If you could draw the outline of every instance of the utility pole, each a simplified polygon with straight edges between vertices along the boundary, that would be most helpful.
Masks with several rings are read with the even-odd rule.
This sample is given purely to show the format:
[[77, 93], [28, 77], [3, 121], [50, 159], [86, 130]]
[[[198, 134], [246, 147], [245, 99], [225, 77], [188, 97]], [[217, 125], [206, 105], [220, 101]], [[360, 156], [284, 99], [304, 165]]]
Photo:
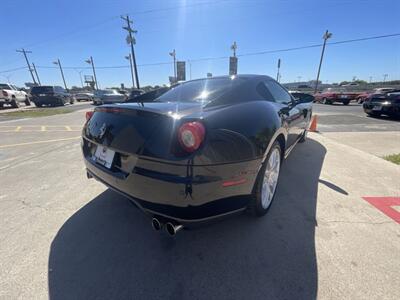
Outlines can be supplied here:
[[135, 87], [134, 76], [133, 69], [132, 58], [130, 53], [129, 55], [124, 57], [128, 60], [129, 60], [130, 66], [131, 75], [132, 79], [132, 86], [133, 90]]
[[136, 61], [134, 49], [134, 44], [136, 44], [136, 40], [132, 35], [137, 33], [137, 30], [132, 29], [131, 25], [134, 22], [129, 19], [129, 15], [126, 15], [126, 17], [121, 16], [121, 18], [127, 22], [127, 26], [123, 27], [122, 28], [128, 31], [128, 35], [127, 40], [128, 44], [130, 44], [131, 48], [131, 55], [133, 62], [135, 74], [136, 82], [136, 86], [139, 90], [140, 87], [138, 74]]
[[68, 90], [65, 79], [62, 67], [59, 59], [56, 59], [58, 60], [52, 63], [59, 66], [63, 81], [65, 89]]
[[322, 63], [325, 50], [327, 40], [332, 37], [332, 33], [330, 33], [327, 29], [325, 33], [323, 36], [324, 41], [321, 54], [319, 66], [318, 70], [317, 77], [315, 85], [315, 91], [313, 92], [317, 93], [319, 80], [320, 72]]
[[32, 62], [33, 69], [36, 76], [37, 80], [39, 84], [40, 87], [41, 85], [41, 84], [37, 71], [35, 64]]
[[32, 70], [26, 54], [29, 53], [33, 53], [30, 51], [28, 51], [23, 48], [20, 50], [16, 50], [16, 52], [23, 53], [24, 56], [28, 67], [28, 71], [29, 70], [33, 81], [36, 86], [37, 83], [33, 74], [33, 71]]
[[298, 82], [300, 82], [302, 77], [303, 76], [297, 76]]
[[176, 52], [174, 48], [173, 51], [168, 54], [173, 57], [174, 73], [174, 78], [175, 82], [177, 80], [176, 67]]
[[369, 83], [372, 83], [372, 76], [370, 76], [369, 79]]
[[92, 68], [95, 82], [96, 90], [98, 90], [98, 86], [97, 79], [96, 75], [95, 70], [94, 62], [92, 56], [90, 56], [90, 58], [88, 60], [84, 61], [92, 66]]
[[383, 74], [383, 83], [384, 85], [388, 76], [388, 74]]
[[190, 60], [188, 60], [189, 66], [189, 77], [191, 81], [192, 79], [192, 64]]
[[280, 82], [279, 81], [280, 77], [280, 72], [281, 60], [279, 57], [277, 67], [277, 72], [276, 81]]

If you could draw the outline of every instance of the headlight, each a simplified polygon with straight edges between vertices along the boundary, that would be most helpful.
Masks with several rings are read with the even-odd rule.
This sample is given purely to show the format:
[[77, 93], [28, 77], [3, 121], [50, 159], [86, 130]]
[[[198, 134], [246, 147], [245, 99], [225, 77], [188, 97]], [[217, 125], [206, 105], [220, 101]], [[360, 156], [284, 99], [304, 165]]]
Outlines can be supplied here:
[[386, 101], [382, 102], [382, 105], [389, 105], [392, 103], [389, 101]]

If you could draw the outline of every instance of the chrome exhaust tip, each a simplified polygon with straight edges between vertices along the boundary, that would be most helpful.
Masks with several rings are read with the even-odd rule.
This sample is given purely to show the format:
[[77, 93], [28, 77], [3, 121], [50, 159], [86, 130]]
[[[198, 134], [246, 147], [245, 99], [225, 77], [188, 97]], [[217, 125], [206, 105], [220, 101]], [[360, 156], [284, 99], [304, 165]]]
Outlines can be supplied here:
[[180, 231], [183, 227], [183, 225], [175, 225], [170, 222], [169, 222], [167, 223], [166, 224], [166, 231], [171, 237], [176, 235], [178, 231]]
[[158, 219], [154, 217], [153, 219], [152, 217], [152, 226], [155, 231], [158, 231], [162, 229], [163, 225]]

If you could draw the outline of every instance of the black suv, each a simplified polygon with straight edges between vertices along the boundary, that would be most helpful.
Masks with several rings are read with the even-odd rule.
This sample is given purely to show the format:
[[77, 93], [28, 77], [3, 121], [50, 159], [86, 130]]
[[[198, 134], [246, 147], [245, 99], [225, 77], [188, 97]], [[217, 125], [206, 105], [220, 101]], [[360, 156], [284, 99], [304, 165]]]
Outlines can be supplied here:
[[31, 89], [30, 93], [33, 101], [36, 106], [39, 107], [43, 105], [56, 106], [62, 106], [66, 103], [74, 104], [74, 100], [73, 96], [65, 89], [59, 86], [36, 86]]

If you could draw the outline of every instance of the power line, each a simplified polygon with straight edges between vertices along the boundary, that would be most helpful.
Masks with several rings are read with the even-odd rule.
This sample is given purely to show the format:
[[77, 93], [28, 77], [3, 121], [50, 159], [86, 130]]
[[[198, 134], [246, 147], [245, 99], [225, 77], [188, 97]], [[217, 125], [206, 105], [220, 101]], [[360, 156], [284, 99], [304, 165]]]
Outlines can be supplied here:
[[[236, 55], [239, 57], [253, 56], [260, 55], [292, 51], [300, 50], [304, 49], [317, 48], [323, 46], [321, 42], [320, 44], [315, 44], [296, 47], [287, 48], [254, 52], [245, 53]], [[380, 39], [385, 38], [396, 37], [400, 36], [400, 33], [396, 33], [394, 34], [390, 34], [361, 38], [325, 43], [328, 45], [333, 45], [349, 43], [371, 40]], [[219, 56], [217, 57], [207, 57], [203, 58], [187, 59], [187, 61], [196, 62], [226, 59], [230, 56]], [[162, 62], [140, 64], [136, 65], [142, 67], [150, 66], [169, 65], [173, 63], [168, 61]], [[114, 66], [105, 66], [95, 67], [98, 69], [110, 69], [129, 68], [129, 65], [116, 65]], [[66, 69], [89, 69], [92, 67], [72, 66], [62, 68]], [[19, 68], [2, 71], [0, 73], [5, 73], [15, 71], [22, 69], [26, 69], [28, 67], [21, 67]], [[58, 68], [51, 66], [36, 66], [37, 68], [46, 69], [51, 69]]]
[[[72, 30], [64, 33], [63, 34], [59, 34], [51, 38], [25, 45], [24, 47], [26, 48], [30, 47], [31, 48], [42, 44], [51, 42], [55, 40], [64, 38], [64, 37], [86, 32], [120, 18], [120, 15], [115, 15], [108, 18], [102, 20], [93, 24], [88, 25], [83, 28], [81, 27]], [[179, 9], [184, 8], [188, 8], [205, 5], [210, 4], [217, 4], [222, 2], [233, 1], [231, 0], [221, 0], [217, 1], [211, 1], [198, 3], [186, 4], [182, 5], [163, 8], [159, 8], [134, 12], [130, 12], [133, 16], [145, 14], [149, 14], [159, 12]]]
[[16, 71], [26, 69], [28, 68], [25, 66], [22, 67], [19, 67], [11, 69], [0, 71], [0, 73], [7, 73]]

